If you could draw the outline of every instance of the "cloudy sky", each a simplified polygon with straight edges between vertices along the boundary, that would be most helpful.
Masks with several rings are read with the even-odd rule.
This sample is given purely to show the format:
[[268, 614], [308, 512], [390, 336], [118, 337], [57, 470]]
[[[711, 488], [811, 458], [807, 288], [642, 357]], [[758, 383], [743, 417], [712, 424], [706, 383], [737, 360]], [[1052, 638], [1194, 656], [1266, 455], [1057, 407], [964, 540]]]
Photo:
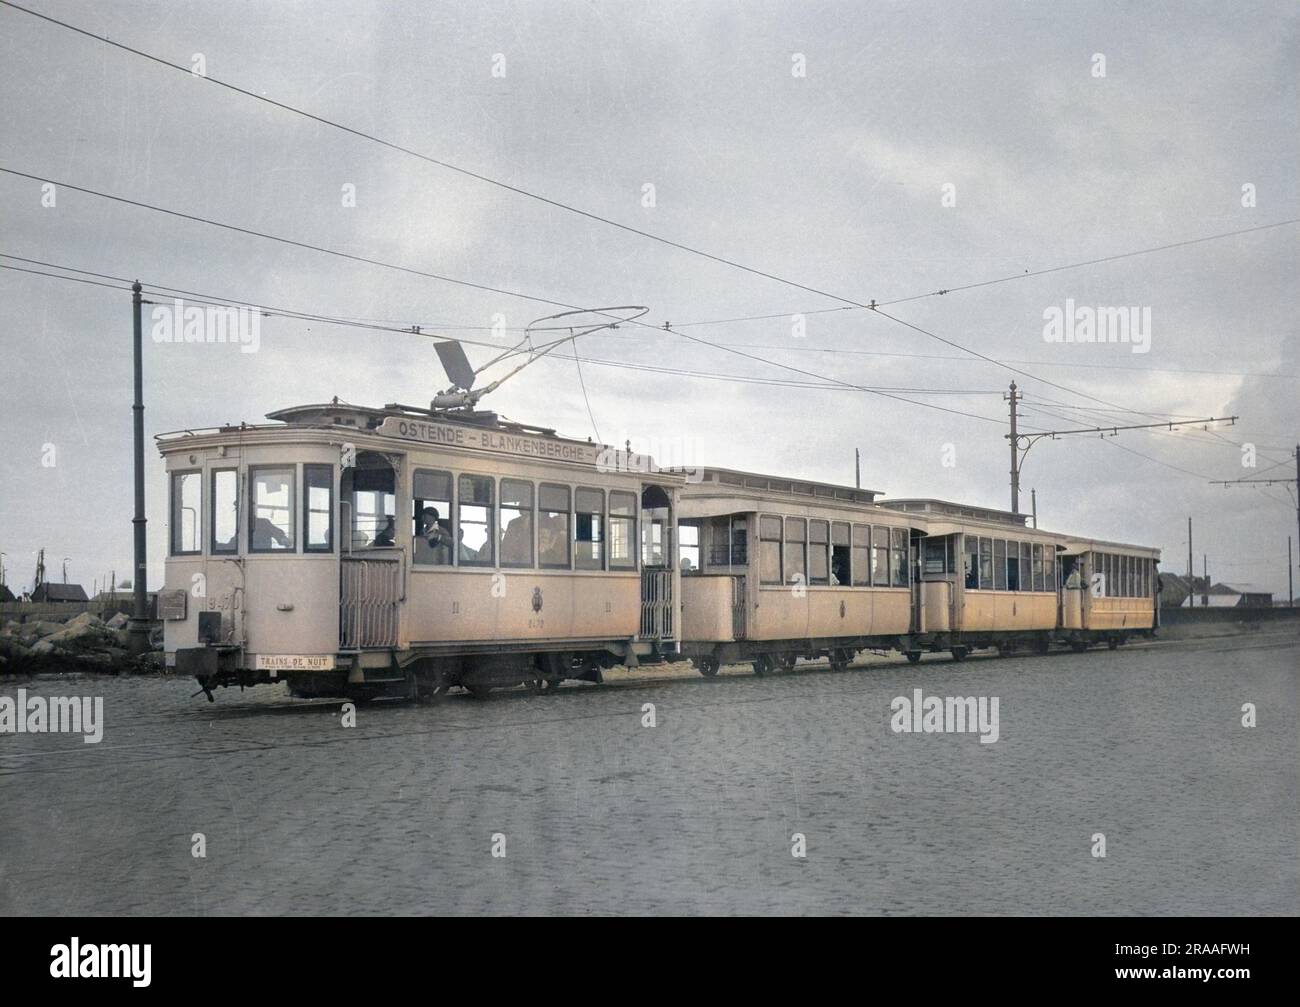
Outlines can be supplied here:
[[[647, 305], [645, 322], [581, 340], [590, 416], [568, 348], [524, 371], [489, 400], [500, 413], [576, 435], [662, 446], [702, 463], [852, 483], [854, 447], [863, 450], [863, 484], [895, 496], [933, 496], [1008, 507], [1005, 387], [1013, 377], [1026, 395], [1022, 427], [1044, 429], [1240, 414], [1237, 426], [1043, 441], [1026, 458], [1023, 489], [1036, 488], [1043, 527], [1159, 546], [1171, 571], [1185, 570], [1187, 515], [1215, 579], [1286, 594], [1286, 536], [1297, 534], [1292, 489], [1214, 488], [1209, 480], [1294, 476], [1297, 387], [1297, 224], [1041, 275], [1039, 270], [1300, 218], [1297, 188], [1297, 14], [1294, 4], [976, 3], [275, 3], [22, 1], [24, 6], [208, 75], [188, 75], [0, 6], [0, 167], [58, 182], [52, 203], [41, 182], [0, 171], [0, 253], [257, 304], [458, 334], [505, 346], [494, 321], [516, 330], [564, 305]], [[76, 582], [129, 571], [131, 542], [131, 340], [129, 292], [0, 269], [1, 543], [10, 585], [29, 586], [38, 546]], [[256, 354], [221, 345], [146, 344], [147, 433], [259, 418], [287, 405], [338, 397], [354, 403], [425, 402], [446, 383], [427, 337], [268, 316]], [[1048, 343], [1044, 316], [1065, 304], [1151, 309], [1149, 353], [1128, 344]], [[491, 178], [790, 281], [762, 277], [494, 186], [227, 90], [216, 78]], [[507, 296], [239, 233], [78, 192], [69, 184], [416, 270], [529, 296]], [[161, 580], [166, 513], [160, 462], [149, 445], [151, 587]], [[844, 302], [890, 301], [1010, 276], [1022, 278], [865, 311]], [[1255, 445], [1256, 468], [1243, 467], [1243, 444]]]

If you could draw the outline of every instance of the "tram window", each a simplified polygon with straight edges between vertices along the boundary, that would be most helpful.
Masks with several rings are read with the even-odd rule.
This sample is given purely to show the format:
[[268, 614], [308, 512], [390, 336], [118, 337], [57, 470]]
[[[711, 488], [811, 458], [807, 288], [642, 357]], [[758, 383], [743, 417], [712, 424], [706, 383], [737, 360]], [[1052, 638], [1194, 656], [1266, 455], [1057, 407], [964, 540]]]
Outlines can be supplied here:
[[760, 584], [779, 584], [783, 583], [782, 570], [782, 518], [773, 516], [762, 516], [759, 523], [760, 541]]
[[851, 569], [853, 586], [870, 586], [871, 576], [870, 526], [855, 524], [852, 528]]
[[785, 583], [807, 583], [807, 570], [805, 549], [807, 532], [805, 519], [797, 518], [787, 518], [785, 522], [784, 573]]
[[1044, 592], [1045, 586], [1043, 555], [1043, 546], [1039, 544], [1032, 544], [1032, 585], [1031, 589], [1035, 592]]
[[889, 529], [882, 526], [872, 526], [872, 585], [877, 586], [889, 586]]
[[213, 554], [232, 554], [238, 552], [238, 472], [234, 469], [218, 469], [211, 473], [211, 538], [210, 547]]
[[1020, 570], [1019, 561], [1020, 543], [1016, 541], [1009, 541], [1007, 545], [1007, 590], [1014, 591], [1020, 590]]
[[1021, 541], [1019, 545], [1019, 581], [1017, 590], [1026, 591], [1033, 591], [1032, 557], [1032, 543]]
[[948, 540], [945, 536], [935, 538], [927, 538], [923, 540], [922, 549], [923, 560], [922, 571], [925, 577], [933, 576], [937, 579], [941, 578], [947, 568], [947, 550]]
[[305, 531], [304, 552], [332, 552], [334, 547], [333, 540], [333, 466], [325, 464], [306, 464], [303, 468], [304, 494], [304, 525]]
[[609, 563], [611, 569], [635, 569], [636, 562], [634, 544], [636, 540], [635, 528], [637, 500], [635, 494], [616, 491], [611, 491], [609, 495]]
[[993, 581], [992, 586], [994, 590], [1007, 590], [1007, 553], [1005, 540], [997, 539], [993, 541]]
[[979, 589], [979, 538], [968, 535], [963, 538], [965, 544], [964, 555], [964, 580], [966, 589]]
[[413, 562], [420, 565], [449, 566], [453, 564], [452, 541], [452, 474], [444, 471], [418, 469], [413, 472], [412, 489], [412, 530], [414, 546]]
[[578, 569], [603, 569], [604, 553], [604, 491], [599, 489], [579, 488], [575, 492], [575, 564]]
[[171, 550], [173, 555], [185, 555], [201, 553], [201, 500], [202, 472], [195, 470], [172, 473], [171, 522]]
[[850, 586], [850, 524], [841, 522], [834, 522], [831, 526], [831, 585]]
[[295, 470], [293, 466], [250, 469], [250, 552], [277, 552], [294, 550]]
[[533, 567], [534, 488], [532, 482], [502, 478], [500, 488], [500, 563], [502, 567], [529, 568]]
[[570, 568], [569, 535], [570, 505], [570, 490], [567, 486], [543, 483], [539, 489], [538, 550], [540, 564], [543, 568], [566, 569]]
[[812, 519], [809, 523], [808, 554], [808, 575], [810, 584], [824, 586], [830, 584], [828, 547], [829, 529], [828, 521]]
[[979, 537], [979, 588], [983, 590], [994, 590], [994, 572], [993, 542], [991, 538]]
[[1114, 571], [1113, 556], [1109, 554], [1102, 554], [1102, 566], [1104, 574], [1104, 582], [1103, 593], [1105, 597], [1114, 597]]
[[457, 564], [464, 566], [491, 566], [493, 562], [493, 550], [494, 538], [493, 479], [488, 476], [462, 475], [458, 479], [458, 515], [456, 535], [457, 539]]
[[909, 534], [907, 528], [893, 528], [892, 533], [892, 574], [891, 579], [894, 587], [905, 587], [910, 586], [910, 575], [908, 559], [909, 551]]
[[701, 527], [698, 522], [679, 522], [678, 550], [679, 554], [679, 566], [683, 575], [700, 573], [701, 568], [701, 543], [700, 539]]
[[392, 546], [396, 538], [396, 474], [390, 460], [380, 452], [362, 451], [357, 453], [354, 465], [344, 469], [340, 479], [340, 499], [349, 516], [350, 526], [348, 533], [351, 548], [382, 547]]

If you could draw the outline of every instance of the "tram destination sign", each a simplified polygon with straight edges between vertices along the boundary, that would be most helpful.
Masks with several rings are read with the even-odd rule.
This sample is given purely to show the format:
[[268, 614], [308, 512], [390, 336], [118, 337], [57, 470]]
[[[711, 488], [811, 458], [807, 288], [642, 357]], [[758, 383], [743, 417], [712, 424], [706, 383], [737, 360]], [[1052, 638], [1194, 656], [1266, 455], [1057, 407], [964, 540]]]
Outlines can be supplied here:
[[397, 417], [388, 417], [380, 425], [377, 432], [382, 435], [425, 444], [483, 450], [522, 457], [556, 460], [591, 465], [596, 465], [599, 448], [595, 445], [554, 440], [543, 437]]

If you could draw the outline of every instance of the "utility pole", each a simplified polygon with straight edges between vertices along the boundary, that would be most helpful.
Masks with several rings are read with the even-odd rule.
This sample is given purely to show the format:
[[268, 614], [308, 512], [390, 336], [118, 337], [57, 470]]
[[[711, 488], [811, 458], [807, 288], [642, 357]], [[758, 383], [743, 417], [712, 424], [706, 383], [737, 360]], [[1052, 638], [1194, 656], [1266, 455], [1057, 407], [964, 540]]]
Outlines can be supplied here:
[[1036, 489], [1031, 487], [1031, 497], [1032, 525], [1036, 530], [1038, 527], [1038, 523], [1036, 503]]
[[860, 460], [860, 450], [855, 447], [855, 487], [859, 489], [861, 488]]
[[1009, 436], [1011, 460], [1010, 476], [1011, 484], [1011, 509], [1013, 514], [1019, 514], [1019, 439], [1017, 429], [1017, 406], [1018, 398], [1017, 387], [1014, 380], [1010, 384], [1009, 391], [1006, 398], [1009, 403], [1010, 432]]
[[[1211, 485], [1231, 486], [1249, 484], [1267, 485], [1288, 484], [1293, 481], [1289, 478], [1268, 479], [1260, 478], [1249, 479], [1243, 478], [1238, 480], [1220, 481], [1213, 481]], [[1294, 457], [1296, 472], [1294, 479], [1296, 498], [1296, 509], [1297, 529], [1300, 530], [1300, 444], [1296, 445]], [[1289, 559], [1288, 568], [1290, 581], [1292, 567]]]
[[1208, 577], [1208, 562], [1207, 555], [1203, 553], [1203, 584], [1204, 592], [1202, 596], [1202, 601], [1203, 607], [1208, 607], [1209, 578]]
[[150, 649], [146, 588], [147, 567], [144, 467], [143, 347], [142, 338], [142, 286], [138, 280], [132, 284], [134, 388], [133, 419], [134, 453], [134, 514], [133, 521], [134, 543], [133, 613], [129, 628], [130, 651], [142, 655]]
[[1288, 535], [1288, 607], [1294, 607], [1293, 578], [1292, 537]]
[[1194, 591], [1194, 575], [1192, 535], [1192, 519], [1189, 515], [1188, 520], [1188, 600], [1189, 608], [1194, 607], [1195, 594]]

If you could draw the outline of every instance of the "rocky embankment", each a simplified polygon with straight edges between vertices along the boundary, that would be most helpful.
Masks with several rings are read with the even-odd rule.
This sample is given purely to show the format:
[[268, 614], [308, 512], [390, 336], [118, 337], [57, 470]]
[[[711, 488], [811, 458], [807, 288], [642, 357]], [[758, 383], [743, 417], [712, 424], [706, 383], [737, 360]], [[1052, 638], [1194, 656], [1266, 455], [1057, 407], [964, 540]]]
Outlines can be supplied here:
[[27, 622], [7, 621], [0, 631], [0, 675], [28, 675], [52, 672], [93, 672], [109, 674], [155, 673], [162, 669], [161, 635], [156, 629], [152, 638], [154, 651], [137, 657], [129, 653], [128, 617], [118, 612], [106, 621], [87, 611], [65, 621], [35, 620]]

